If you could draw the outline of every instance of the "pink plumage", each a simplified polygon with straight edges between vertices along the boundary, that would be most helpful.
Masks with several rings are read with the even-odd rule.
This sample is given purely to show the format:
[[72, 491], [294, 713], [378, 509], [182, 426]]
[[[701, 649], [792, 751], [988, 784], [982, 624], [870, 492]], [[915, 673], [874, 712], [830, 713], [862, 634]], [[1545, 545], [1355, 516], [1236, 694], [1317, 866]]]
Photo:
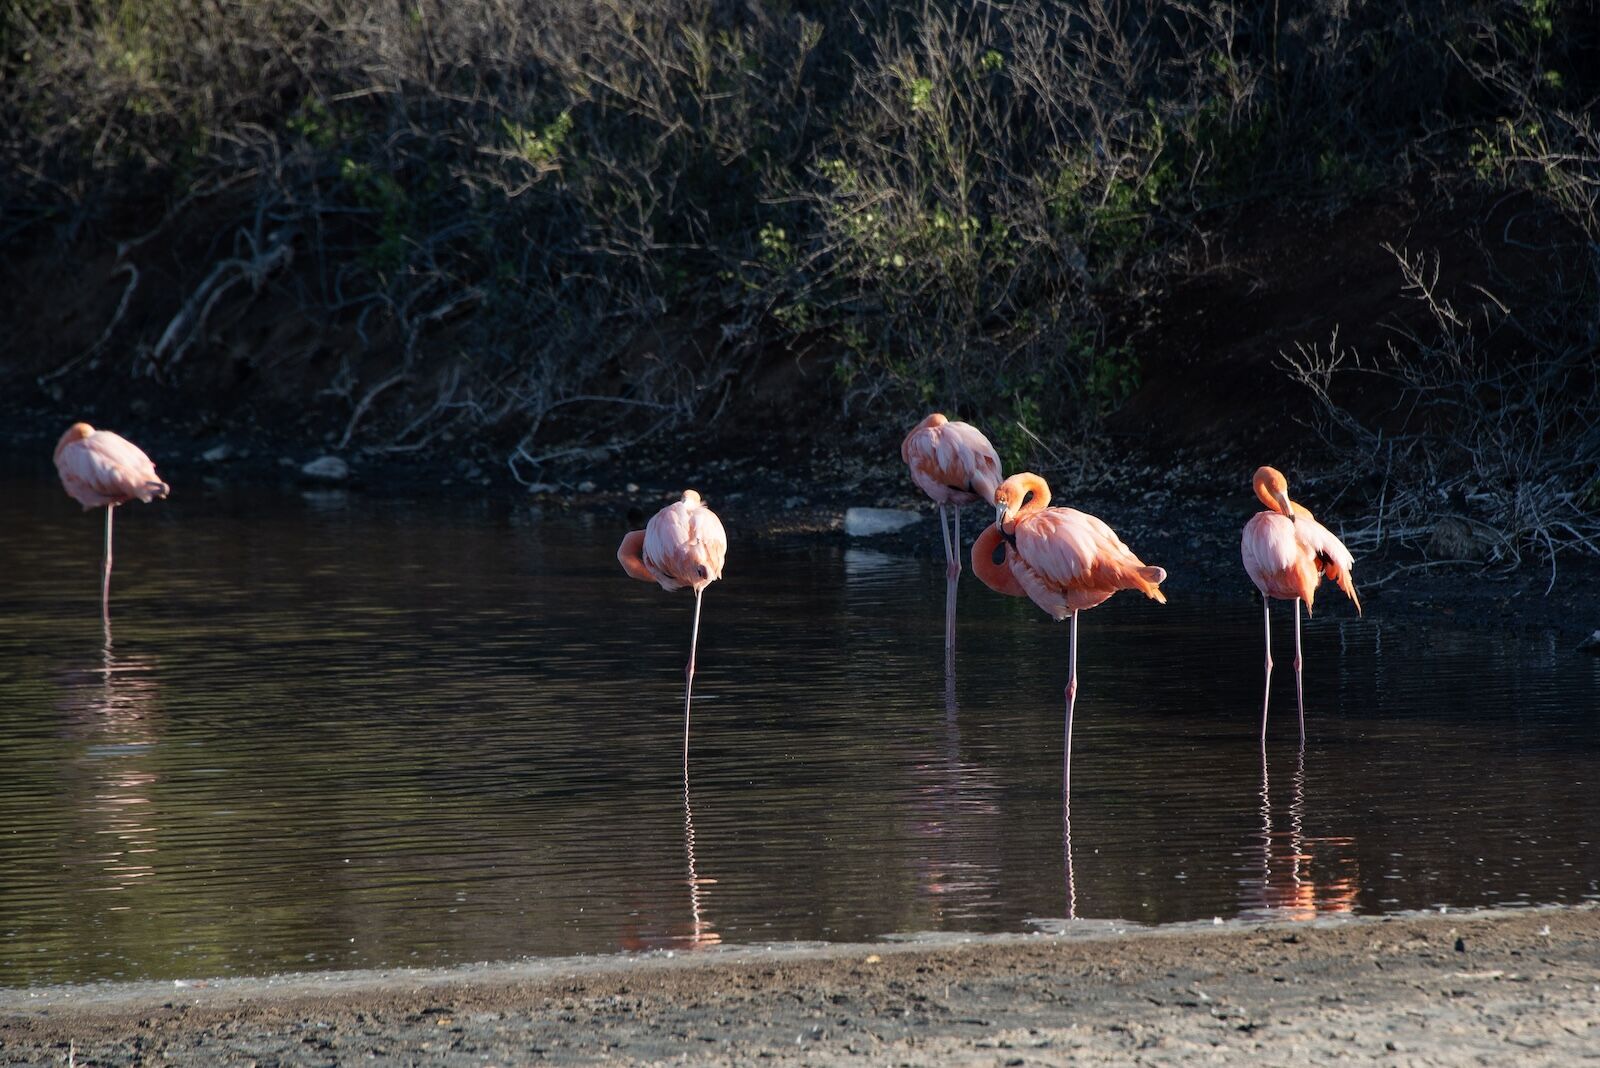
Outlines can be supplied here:
[[54, 459], [64, 490], [85, 508], [119, 505], [135, 499], [147, 502], [168, 496], [170, 487], [157, 476], [154, 464], [142, 450], [114, 432], [95, 429], [85, 423], [77, 423], [66, 431], [55, 448]]
[[1281, 473], [1269, 467], [1260, 468], [1252, 483], [1259, 498], [1273, 510], [1256, 513], [1244, 526], [1241, 542], [1241, 560], [1252, 582], [1264, 596], [1284, 600], [1304, 599], [1310, 615], [1317, 587], [1324, 576], [1334, 580], [1360, 610], [1360, 602], [1351, 577], [1353, 555], [1334, 534], [1316, 520], [1308, 509], [1288, 498], [1286, 481]]
[[981, 500], [992, 505], [995, 490], [1001, 481], [1001, 465], [994, 447], [978, 429], [967, 423], [949, 421], [943, 414], [933, 413], [918, 424], [902, 442], [901, 457], [908, 464], [913, 482], [938, 504], [966, 505]]
[[644, 531], [630, 532], [619, 550], [619, 558], [630, 575], [645, 581], [655, 581], [668, 591], [689, 587], [698, 591], [721, 577], [726, 554], [727, 538], [720, 520], [702, 501], [698, 493], [689, 489], [679, 501], [658, 511], [649, 521]]
[[1163, 569], [1145, 566], [1109, 526], [1095, 516], [1070, 508], [1047, 508], [1022, 517], [1016, 522], [1013, 573], [1033, 601], [1059, 621], [1072, 611], [1095, 607], [1122, 589], [1137, 589], [1163, 604], [1166, 600], [1157, 587], [1166, 577]]

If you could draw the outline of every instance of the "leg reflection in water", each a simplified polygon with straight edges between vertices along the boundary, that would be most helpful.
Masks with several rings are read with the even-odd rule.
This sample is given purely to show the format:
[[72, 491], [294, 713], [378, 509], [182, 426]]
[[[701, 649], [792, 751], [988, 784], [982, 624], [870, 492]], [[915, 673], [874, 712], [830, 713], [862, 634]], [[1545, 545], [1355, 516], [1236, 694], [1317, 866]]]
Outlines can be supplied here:
[[692, 925], [689, 943], [691, 948], [699, 948], [721, 944], [721, 937], [705, 917], [703, 887], [715, 885], [716, 880], [698, 877], [696, 865], [695, 838], [688, 772], [686, 766], [684, 782], [684, 839]]
[[[1273, 827], [1270, 780], [1266, 752], [1262, 752], [1261, 799], [1262, 829], [1260, 833], [1261, 866], [1259, 878], [1249, 881], [1252, 885], [1245, 897], [1246, 910], [1269, 913], [1275, 919], [1308, 920], [1325, 913], [1347, 913], [1353, 911], [1359, 882], [1354, 870], [1353, 836], [1308, 837], [1305, 832], [1307, 800], [1305, 750], [1302, 746], [1297, 752], [1288, 833], [1280, 836]], [[1286, 854], [1275, 847], [1281, 844], [1287, 847]]]
[[1076, 893], [1073, 860], [1070, 815], [1070, 797], [1064, 797], [1063, 810], [1063, 835], [1064, 873], [1067, 904], [1067, 919], [1077, 919], [1076, 908]]

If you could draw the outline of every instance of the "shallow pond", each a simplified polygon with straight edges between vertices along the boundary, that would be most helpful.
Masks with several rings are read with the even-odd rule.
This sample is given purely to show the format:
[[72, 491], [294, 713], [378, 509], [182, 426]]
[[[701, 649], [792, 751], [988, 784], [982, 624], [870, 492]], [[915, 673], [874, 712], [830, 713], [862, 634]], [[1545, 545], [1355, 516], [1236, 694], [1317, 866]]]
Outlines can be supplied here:
[[1174, 576], [1165, 608], [1126, 593], [1083, 617], [1068, 854], [1061, 791], [1061, 727], [1067, 632], [1025, 602], [997, 597], [963, 575], [955, 678], [944, 674], [942, 564], [848, 546], [743, 540], [731, 507], [728, 577], [706, 593], [687, 799], [681, 763], [681, 683], [693, 600], [626, 579], [613, 559], [621, 523], [534, 519], [528, 511], [180, 485], [172, 501], [119, 509], [109, 648], [97, 614], [101, 513], [84, 514], [43, 478], [5, 483], [0, 615], [0, 986], [409, 964], [792, 939], [852, 940], [920, 930], [1020, 930], [1069, 915], [1144, 922], [1600, 899], [1600, 662], [1546, 640], [1384, 618], [1380, 595], [1361, 621], [1332, 592], [1305, 631], [1308, 745], [1298, 750], [1287, 607], [1275, 616], [1274, 718], [1265, 760], [1259, 746], [1260, 610], [1242, 573], [1236, 590], [1199, 591]]

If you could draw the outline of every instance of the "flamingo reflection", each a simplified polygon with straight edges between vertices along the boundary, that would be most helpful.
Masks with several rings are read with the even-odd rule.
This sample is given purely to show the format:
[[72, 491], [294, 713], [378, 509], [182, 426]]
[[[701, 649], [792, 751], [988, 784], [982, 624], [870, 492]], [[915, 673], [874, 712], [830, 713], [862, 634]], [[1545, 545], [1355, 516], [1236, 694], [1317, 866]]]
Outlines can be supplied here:
[[1298, 751], [1287, 833], [1274, 832], [1269, 771], [1266, 755], [1262, 753], [1261, 811], [1262, 815], [1260, 876], [1247, 882], [1248, 889], [1244, 901], [1248, 912], [1265, 913], [1276, 919], [1309, 920], [1324, 914], [1353, 913], [1359, 887], [1353, 836], [1329, 836], [1309, 837], [1305, 835], [1306, 791], [1305, 754], [1303, 748]]
[[[915, 767], [914, 773], [927, 782], [918, 789], [920, 799], [911, 832], [926, 842], [915, 863], [917, 884], [930, 909], [932, 922], [940, 923], [949, 915], [966, 918], [994, 907], [999, 864], [991, 852], [1001, 837], [988, 829], [964, 826], [973, 819], [988, 823], [998, 819], [999, 809], [994, 800], [993, 775], [984, 768], [962, 762], [956, 679], [952, 672], [945, 677], [943, 753], [931, 755]], [[974, 857], [973, 849], [984, 851]]]
[[151, 788], [160, 777], [148, 767], [148, 759], [159, 738], [154, 715], [159, 696], [154, 663], [144, 658], [115, 655], [107, 621], [99, 665], [87, 671], [68, 673], [62, 707], [69, 732], [86, 743], [78, 761], [77, 782], [90, 790], [78, 808], [96, 826], [89, 840], [107, 847], [94, 858], [109, 878], [95, 889], [118, 892], [155, 873], [155, 828], [149, 819]]

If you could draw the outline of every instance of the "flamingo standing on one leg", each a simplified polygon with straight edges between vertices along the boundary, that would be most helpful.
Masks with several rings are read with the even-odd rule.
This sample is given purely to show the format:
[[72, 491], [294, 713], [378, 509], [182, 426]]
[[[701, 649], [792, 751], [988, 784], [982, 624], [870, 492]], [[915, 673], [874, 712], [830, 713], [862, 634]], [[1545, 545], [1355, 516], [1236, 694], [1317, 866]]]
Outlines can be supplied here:
[[142, 450], [114, 432], [98, 430], [80, 421], [72, 425], [60, 438], [54, 452], [54, 460], [65, 491], [86, 509], [103, 506], [107, 509], [102, 578], [102, 618], [109, 628], [109, 584], [112, 566], [113, 508], [134, 499], [148, 503], [154, 499], [167, 497], [171, 487], [157, 476], [154, 464]]
[[[980, 500], [993, 505], [995, 490], [1002, 478], [999, 457], [988, 439], [971, 424], [949, 421], [943, 414], [933, 412], [913, 428], [903, 441], [900, 454], [909, 467], [913, 482], [937, 504], [947, 566], [946, 654], [953, 652], [955, 639], [956, 582], [961, 570], [960, 507]], [[946, 526], [947, 505], [953, 515], [953, 528]]]
[[1295, 603], [1295, 668], [1301, 744], [1305, 739], [1299, 604], [1303, 598], [1310, 617], [1315, 591], [1323, 576], [1333, 579], [1361, 611], [1360, 602], [1351, 577], [1353, 558], [1349, 550], [1302, 506], [1289, 499], [1286, 476], [1274, 468], [1265, 465], [1255, 472], [1252, 482], [1255, 493], [1271, 510], [1255, 514], [1244, 526], [1241, 547], [1244, 568], [1262, 595], [1265, 636], [1265, 676], [1261, 738], [1264, 748], [1271, 672], [1269, 598], [1292, 599]]
[[1070, 793], [1071, 726], [1077, 688], [1077, 627], [1079, 611], [1094, 607], [1124, 589], [1138, 590], [1159, 603], [1167, 601], [1158, 586], [1167, 578], [1163, 568], [1145, 565], [1100, 518], [1069, 508], [1049, 508], [1050, 492], [1044, 480], [1031, 472], [1012, 475], [994, 491], [997, 521], [980, 536], [973, 549], [973, 569], [987, 585], [999, 592], [1015, 596], [1026, 595], [1056, 620], [1071, 619], [1069, 679], [1066, 689], [1066, 714], [1064, 751], [1064, 792]]
[[686, 670], [684, 717], [684, 765], [687, 773], [690, 705], [702, 595], [705, 587], [722, 576], [727, 544], [726, 533], [719, 519], [704, 503], [696, 490], [685, 490], [680, 500], [660, 510], [649, 521], [645, 529], [628, 533], [619, 547], [618, 558], [626, 572], [637, 580], [658, 582], [663, 589], [673, 591], [686, 587], [692, 588], [695, 595], [695, 608], [689, 658]]

